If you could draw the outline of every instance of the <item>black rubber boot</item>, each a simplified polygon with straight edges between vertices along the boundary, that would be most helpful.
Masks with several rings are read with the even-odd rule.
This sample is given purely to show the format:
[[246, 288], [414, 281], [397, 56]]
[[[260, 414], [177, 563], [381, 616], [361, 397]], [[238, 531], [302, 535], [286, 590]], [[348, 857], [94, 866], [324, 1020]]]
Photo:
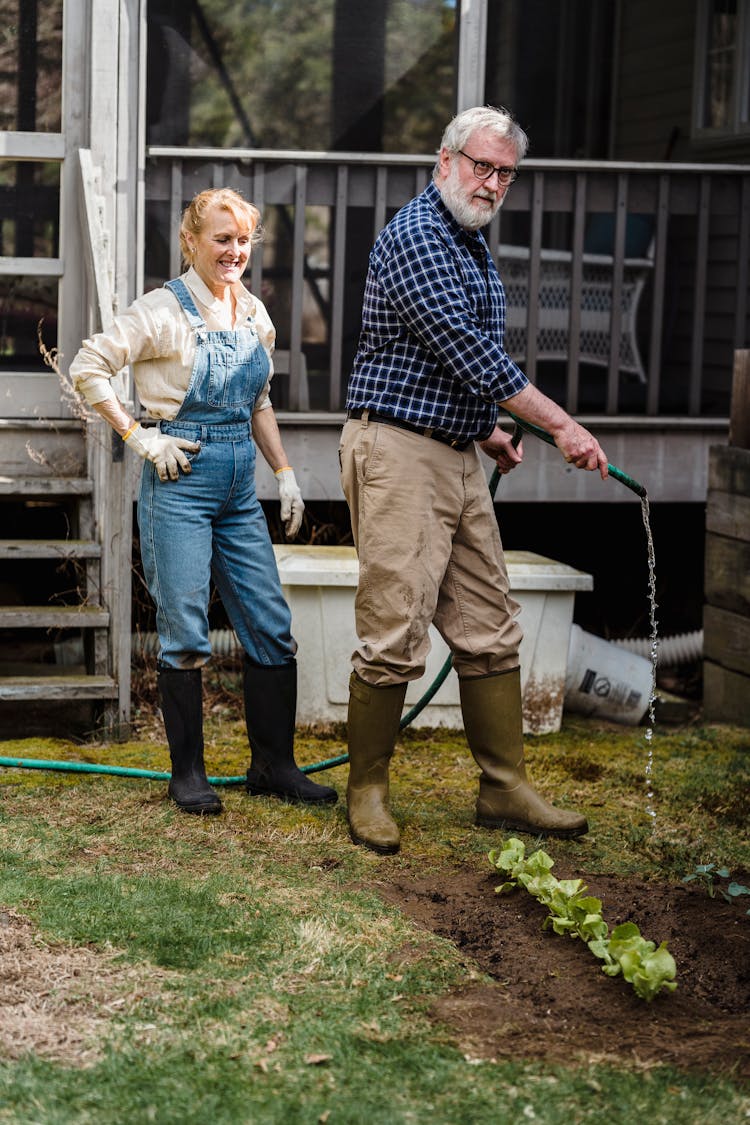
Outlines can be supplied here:
[[281, 665], [262, 666], [251, 662], [245, 655], [243, 672], [246, 723], [251, 752], [251, 765], [247, 772], [246, 792], [253, 795], [273, 796], [292, 803], [321, 804], [334, 804], [337, 799], [336, 789], [314, 783], [296, 765], [293, 751], [297, 696], [297, 667], [294, 661]]
[[216, 814], [222, 812], [222, 802], [208, 782], [205, 772], [202, 713], [202, 677], [200, 669], [181, 670], [158, 666], [158, 687], [172, 765], [172, 773], [167, 792], [182, 811], [197, 814]]

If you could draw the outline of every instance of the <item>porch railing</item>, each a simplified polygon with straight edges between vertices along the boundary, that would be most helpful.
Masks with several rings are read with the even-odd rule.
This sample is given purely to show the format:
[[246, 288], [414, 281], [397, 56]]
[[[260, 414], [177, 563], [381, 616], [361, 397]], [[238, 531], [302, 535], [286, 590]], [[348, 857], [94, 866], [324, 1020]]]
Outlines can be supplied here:
[[[531, 378], [573, 413], [720, 416], [728, 414], [733, 352], [750, 342], [750, 167], [745, 165], [642, 164], [615, 162], [527, 160], [500, 213], [486, 232], [508, 294], [507, 348]], [[146, 285], [158, 284], [181, 269], [176, 236], [182, 205], [204, 187], [233, 186], [260, 207], [269, 236], [252, 254], [249, 287], [267, 302], [286, 358], [275, 394], [282, 408], [340, 412], [358, 331], [361, 295], [370, 244], [393, 212], [428, 183], [435, 158], [418, 156], [151, 147], [147, 152], [145, 254]]]

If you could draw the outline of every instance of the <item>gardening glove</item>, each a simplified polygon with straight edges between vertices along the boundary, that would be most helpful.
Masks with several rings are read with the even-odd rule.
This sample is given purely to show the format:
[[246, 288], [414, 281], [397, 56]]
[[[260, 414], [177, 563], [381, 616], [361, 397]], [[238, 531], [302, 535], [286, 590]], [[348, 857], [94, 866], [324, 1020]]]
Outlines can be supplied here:
[[191, 464], [183, 451], [197, 452], [200, 448], [200, 443], [164, 434], [157, 428], [146, 429], [137, 422], [122, 438], [139, 456], [154, 463], [159, 477], [163, 481], [178, 479], [180, 468], [185, 473], [191, 473]]
[[286, 466], [276, 471], [275, 476], [278, 484], [280, 501], [280, 513], [286, 536], [289, 539], [295, 538], [300, 528], [305, 507], [301, 492], [297, 483], [294, 472], [291, 467]]

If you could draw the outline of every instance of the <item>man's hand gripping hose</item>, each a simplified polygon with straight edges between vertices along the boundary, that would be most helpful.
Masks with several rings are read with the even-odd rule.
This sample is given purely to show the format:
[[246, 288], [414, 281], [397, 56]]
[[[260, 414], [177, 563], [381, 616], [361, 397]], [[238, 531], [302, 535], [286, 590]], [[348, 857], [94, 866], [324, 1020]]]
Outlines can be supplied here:
[[[632, 491], [640, 498], [645, 498], [647, 494], [646, 488], [616, 466], [608, 464], [608, 473]], [[503, 411], [514, 421], [516, 428], [520, 427], [549, 444], [557, 447], [553, 437], [543, 429], [518, 417], [509, 410]], [[494, 491], [491, 484], [490, 488], [494, 496]], [[517, 444], [514, 433], [514, 444]]]

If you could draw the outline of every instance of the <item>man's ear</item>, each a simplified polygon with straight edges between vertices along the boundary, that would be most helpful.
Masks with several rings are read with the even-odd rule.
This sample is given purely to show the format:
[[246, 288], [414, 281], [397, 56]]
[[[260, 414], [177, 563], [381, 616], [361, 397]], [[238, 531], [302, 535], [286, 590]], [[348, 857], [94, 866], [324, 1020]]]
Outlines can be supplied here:
[[444, 145], [439, 152], [438, 166], [441, 177], [447, 176], [449, 172], [452, 154]]

